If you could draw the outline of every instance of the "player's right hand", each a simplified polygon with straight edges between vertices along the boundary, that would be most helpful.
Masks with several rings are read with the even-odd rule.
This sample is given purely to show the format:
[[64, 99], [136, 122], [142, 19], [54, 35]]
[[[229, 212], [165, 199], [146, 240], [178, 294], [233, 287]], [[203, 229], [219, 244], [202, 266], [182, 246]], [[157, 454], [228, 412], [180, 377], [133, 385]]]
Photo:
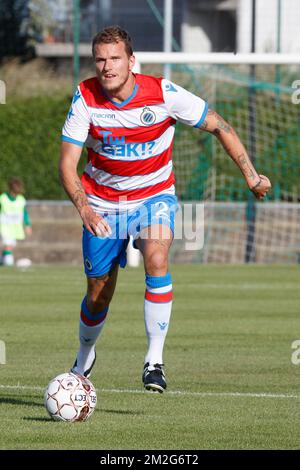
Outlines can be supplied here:
[[105, 237], [109, 236], [112, 232], [110, 227], [106, 220], [102, 217], [94, 212], [90, 206], [84, 206], [82, 209], [80, 214], [84, 225], [93, 235], [101, 237]]
[[260, 179], [259, 183], [257, 184], [253, 187], [251, 188], [250, 186], [250, 189], [257, 199], [262, 199], [264, 198], [271, 187], [271, 183], [269, 179], [265, 176], [263, 175], [259, 175]]

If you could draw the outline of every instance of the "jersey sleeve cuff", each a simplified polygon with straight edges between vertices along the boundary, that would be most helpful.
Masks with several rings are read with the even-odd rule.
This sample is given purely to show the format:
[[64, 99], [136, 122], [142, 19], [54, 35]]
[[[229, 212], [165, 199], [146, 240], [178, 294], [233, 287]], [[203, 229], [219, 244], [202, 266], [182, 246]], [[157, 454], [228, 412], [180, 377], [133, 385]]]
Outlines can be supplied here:
[[84, 142], [79, 141], [63, 135], [61, 137], [61, 141], [68, 142], [78, 146], [82, 147], [84, 146]]
[[201, 117], [199, 121], [194, 126], [195, 128], [199, 128], [203, 122], [207, 114], [208, 108], [208, 104], [209, 103], [205, 102], [205, 106]]

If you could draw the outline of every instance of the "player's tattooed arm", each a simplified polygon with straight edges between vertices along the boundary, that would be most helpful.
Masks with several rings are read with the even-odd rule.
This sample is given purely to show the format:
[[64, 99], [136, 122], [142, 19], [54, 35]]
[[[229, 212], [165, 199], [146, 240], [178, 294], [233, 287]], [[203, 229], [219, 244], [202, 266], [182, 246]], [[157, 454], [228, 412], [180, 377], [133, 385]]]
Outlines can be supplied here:
[[100, 236], [106, 236], [110, 234], [111, 230], [108, 224], [104, 218], [94, 212], [94, 210], [89, 206], [87, 198], [83, 187], [79, 178], [77, 177], [74, 183], [74, 192], [70, 196], [80, 215], [82, 219], [83, 223], [88, 230], [95, 235]]
[[256, 177], [255, 172], [249, 158], [246, 154], [242, 153], [241, 155], [238, 155], [238, 164], [241, 169], [241, 171], [245, 174], [246, 178], [248, 178], [251, 180], [255, 180]]
[[200, 127], [201, 130], [204, 130], [218, 136], [220, 135], [222, 131], [225, 133], [233, 133], [234, 131], [232, 127], [221, 117], [218, 113], [211, 109], [208, 109], [208, 111], [206, 117], [204, 121]]
[[62, 142], [61, 147], [61, 151], [58, 170], [59, 170], [59, 177], [62, 185], [64, 189], [75, 206], [81, 216], [81, 212], [84, 207], [88, 206], [88, 203], [86, 195], [77, 172], [77, 168], [82, 152], [82, 148], [72, 143], [66, 142]]
[[89, 205], [88, 204], [87, 198], [82, 185], [79, 179], [75, 181], [75, 185], [74, 192], [70, 195], [71, 199], [78, 210], [81, 214], [81, 210], [85, 207]]
[[271, 186], [270, 181], [262, 175], [258, 175], [249, 157], [245, 148], [234, 129], [217, 113], [213, 110], [209, 109], [205, 119], [200, 128], [202, 130], [215, 135], [227, 153], [237, 165], [242, 173], [250, 189], [258, 199], [263, 198]]
[[83, 187], [79, 178], [77, 171], [77, 167], [81, 154], [81, 148], [73, 144], [63, 141], [61, 149], [61, 155], [59, 165], [59, 174], [61, 182], [64, 188], [80, 215], [84, 225], [93, 235], [106, 236], [110, 234], [110, 228], [105, 219], [95, 212], [89, 204]]

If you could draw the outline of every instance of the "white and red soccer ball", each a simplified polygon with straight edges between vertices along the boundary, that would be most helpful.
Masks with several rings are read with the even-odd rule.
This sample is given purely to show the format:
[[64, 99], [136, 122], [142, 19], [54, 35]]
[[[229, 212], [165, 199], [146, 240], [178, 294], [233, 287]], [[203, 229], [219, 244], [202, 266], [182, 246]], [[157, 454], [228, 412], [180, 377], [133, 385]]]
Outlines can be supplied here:
[[86, 421], [91, 415], [96, 407], [97, 397], [95, 389], [90, 380], [82, 376], [70, 372], [59, 375], [50, 381], [45, 391], [44, 398], [45, 406], [51, 418], [57, 421], [73, 422], [78, 421]]

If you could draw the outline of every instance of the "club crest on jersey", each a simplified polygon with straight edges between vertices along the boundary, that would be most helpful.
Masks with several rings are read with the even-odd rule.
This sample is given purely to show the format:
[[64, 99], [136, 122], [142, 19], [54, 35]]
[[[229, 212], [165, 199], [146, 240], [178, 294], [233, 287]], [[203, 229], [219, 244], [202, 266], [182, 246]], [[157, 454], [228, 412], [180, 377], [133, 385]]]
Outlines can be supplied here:
[[153, 125], [156, 120], [156, 116], [155, 114], [149, 107], [145, 106], [140, 117], [141, 122], [145, 125]]

